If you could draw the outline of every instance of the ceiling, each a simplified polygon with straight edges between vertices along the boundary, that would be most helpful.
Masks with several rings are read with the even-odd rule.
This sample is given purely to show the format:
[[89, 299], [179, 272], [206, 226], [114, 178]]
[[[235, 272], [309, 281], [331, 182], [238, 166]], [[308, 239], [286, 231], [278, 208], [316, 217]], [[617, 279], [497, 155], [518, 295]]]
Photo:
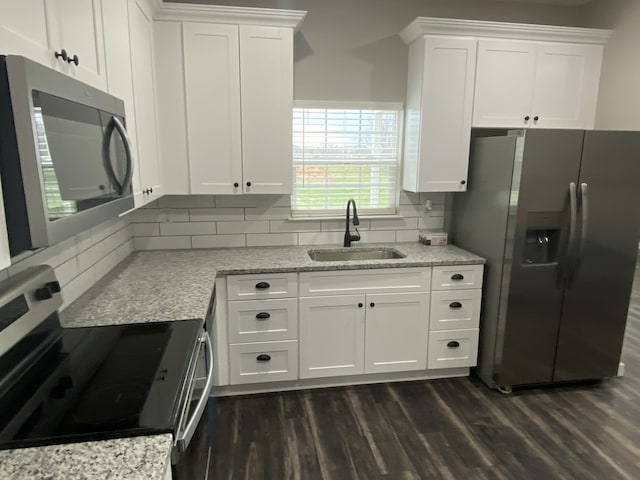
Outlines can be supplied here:
[[529, 3], [548, 4], [566, 6], [577, 6], [584, 5], [591, 2], [593, 0], [499, 0], [501, 1], [510, 2]]

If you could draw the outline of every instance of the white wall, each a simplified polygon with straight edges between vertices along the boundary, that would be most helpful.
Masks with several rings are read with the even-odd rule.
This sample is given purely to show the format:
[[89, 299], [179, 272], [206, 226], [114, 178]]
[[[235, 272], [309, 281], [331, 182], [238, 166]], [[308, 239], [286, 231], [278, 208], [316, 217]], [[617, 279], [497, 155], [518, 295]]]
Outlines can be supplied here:
[[614, 34], [605, 47], [596, 118], [596, 128], [603, 129], [640, 130], [640, 0], [596, 0], [584, 9], [583, 25], [599, 28], [614, 28]]
[[43, 264], [47, 264], [53, 267], [57, 277], [61, 284], [64, 304], [62, 308], [66, 307], [92, 286], [118, 264], [133, 252], [132, 228], [130, 214], [122, 218], [109, 220], [101, 224], [51, 247], [35, 252], [24, 252], [13, 259], [13, 264], [7, 269], [0, 271], [0, 280], [4, 280], [32, 266]]
[[579, 8], [487, 0], [190, 0], [183, 3], [195, 3], [306, 10], [308, 13], [295, 40], [295, 99], [306, 100], [405, 101], [408, 50], [397, 34], [417, 16], [428, 16], [548, 24], [573, 25], [577, 19]]
[[[132, 213], [135, 250], [202, 248], [303, 245], [329, 244], [342, 245], [345, 229], [344, 219], [328, 220], [290, 221], [290, 195], [263, 195], [223, 196], [191, 195], [187, 196], [166, 196], [149, 206]], [[402, 192], [400, 196], [399, 214], [402, 218], [361, 220], [359, 229], [362, 239], [360, 243], [417, 242], [419, 229], [439, 229], [443, 228], [444, 194], [415, 194]], [[433, 210], [427, 212], [424, 206], [428, 198], [433, 202]]]

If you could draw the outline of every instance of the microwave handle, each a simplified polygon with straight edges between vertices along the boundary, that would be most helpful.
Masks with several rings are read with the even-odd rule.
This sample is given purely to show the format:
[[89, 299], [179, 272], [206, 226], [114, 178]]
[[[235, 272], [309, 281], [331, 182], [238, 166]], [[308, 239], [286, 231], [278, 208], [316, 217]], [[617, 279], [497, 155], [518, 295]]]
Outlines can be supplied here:
[[[131, 183], [133, 172], [133, 161], [130, 143], [126, 130], [118, 118], [113, 115], [107, 126], [103, 140], [102, 152], [106, 170], [109, 178], [117, 189], [119, 195], [123, 195]], [[123, 142], [127, 163], [125, 177], [121, 183], [116, 177], [111, 162], [109, 145], [115, 127]]]
[[200, 341], [206, 344], [205, 348], [208, 354], [208, 360], [209, 370], [206, 382], [202, 396], [199, 400], [197, 405], [182, 434], [178, 436], [176, 444], [177, 443], [179, 451], [184, 452], [191, 440], [194, 434], [209, 398], [210, 391], [212, 387], [214, 375], [213, 360], [214, 362], [212, 346], [209, 334], [205, 330], [200, 337]]

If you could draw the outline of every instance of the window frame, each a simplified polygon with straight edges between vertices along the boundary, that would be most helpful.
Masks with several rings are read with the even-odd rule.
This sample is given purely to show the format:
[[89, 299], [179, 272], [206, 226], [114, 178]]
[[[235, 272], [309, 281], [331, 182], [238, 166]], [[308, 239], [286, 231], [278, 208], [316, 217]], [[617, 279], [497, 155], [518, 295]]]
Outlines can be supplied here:
[[[400, 193], [402, 185], [402, 173], [404, 138], [404, 104], [400, 102], [379, 102], [345, 101], [299, 100], [294, 100], [292, 112], [292, 124], [293, 122], [293, 109], [302, 109], [306, 108], [313, 109], [362, 110], [383, 110], [394, 111], [398, 113], [397, 134], [397, 155], [396, 174], [394, 192], [394, 211], [386, 213], [369, 211], [365, 208], [358, 207], [358, 217], [365, 219], [377, 218], [382, 219], [399, 218], [400, 198]], [[317, 210], [313, 211], [295, 210], [291, 205], [290, 221], [343, 219], [345, 214], [332, 211], [325, 211]], [[295, 163], [292, 155], [293, 184], [291, 197], [295, 197]]]

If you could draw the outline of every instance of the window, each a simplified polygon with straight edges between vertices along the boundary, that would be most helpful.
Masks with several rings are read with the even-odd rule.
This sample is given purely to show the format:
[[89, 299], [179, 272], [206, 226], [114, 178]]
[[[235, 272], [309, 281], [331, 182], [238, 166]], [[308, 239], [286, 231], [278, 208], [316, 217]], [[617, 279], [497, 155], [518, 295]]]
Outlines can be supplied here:
[[355, 198], [359, 214], [396, 214], [398, 198], [398, 174], [400, 154], [401, 104], [344, 104], [314, 103], [295, 106], [293, 113], [293, 150], [294, 190], [292, 198], [292, 216], [297, 217], [343, 215], [348, 199]]

